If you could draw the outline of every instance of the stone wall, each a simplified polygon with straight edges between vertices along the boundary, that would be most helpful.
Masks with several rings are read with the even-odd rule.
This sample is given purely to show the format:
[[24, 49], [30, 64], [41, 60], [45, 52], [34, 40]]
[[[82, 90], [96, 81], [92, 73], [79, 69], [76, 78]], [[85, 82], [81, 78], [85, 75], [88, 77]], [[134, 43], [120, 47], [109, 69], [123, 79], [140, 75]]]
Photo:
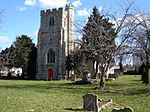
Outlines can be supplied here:
[[[65, 65], [66, 57], [73, 49], [73, 41], [74, 23], [74, 9], [73, 5], [69, 4], [67, 4], [65, 9], [63, 8], [49, 10], [51, 9], [49, 9], [45, 11], [43, 9], [41, 12], [41, 21], [40, 28], [38, 33], [37, 56], [37, 70], [36, 79], [47, 79], [48, 77], [48, 70], [51, 69], [53, 70], [53, 79], [57, 79], [60, 77], [64, 77], [65, 75]], [[54, 51], [55, 55], [55, 62], [53, 63], [48, 63], [47, 60], [47, 55], [50, 50]]]

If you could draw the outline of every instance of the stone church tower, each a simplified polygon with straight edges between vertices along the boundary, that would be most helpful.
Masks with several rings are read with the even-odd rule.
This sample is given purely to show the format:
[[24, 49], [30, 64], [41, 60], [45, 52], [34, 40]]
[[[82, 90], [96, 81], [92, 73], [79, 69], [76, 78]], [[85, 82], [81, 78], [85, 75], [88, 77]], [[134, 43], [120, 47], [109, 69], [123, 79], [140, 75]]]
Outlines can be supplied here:
[[36, 79], [50, 79], [48, 78], [57, 79], [64, 78], [66, 73], [65, 71], [65, 67], [66, 57], [73, 49], [73, 45], [74, 19], [74, 6], [71, 4], [67, 4], [65, 8], [53, 9], [51, 10], [49, 9], [45, 11], [43, 9], [41, 12], [41, 21], [40, 28], [38, 34], [37, 54], [37, 70]]

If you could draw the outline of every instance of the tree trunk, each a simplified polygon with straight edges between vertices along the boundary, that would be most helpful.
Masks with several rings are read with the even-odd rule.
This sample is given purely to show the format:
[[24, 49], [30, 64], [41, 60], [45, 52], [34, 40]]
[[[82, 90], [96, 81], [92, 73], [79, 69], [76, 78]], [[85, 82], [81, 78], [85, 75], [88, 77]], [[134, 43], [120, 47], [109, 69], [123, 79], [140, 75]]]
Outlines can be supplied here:
[[22, 79], [26, 79], [27, 74], [26, 73], [26, 68], [24, 67], [22, 67], [22, 74], [21, 75]]
[[[110, 64], [109, 62], [109, 64], [105, 66], [102, 70], [102, 73], [100, 81], [100, 86], [99, 84], [100, 88], [105, 89], [105, 83], [106, 81], [105, 80], [107, 71], [108, 71]], [[110, 62], [111, 62], [111, 61], [110, 60]]]
[[105, 77], [106, 73], [104, 72], [103, 71], [101, 76], [100, 83], [100, 88], [105, 88]]
[[70, 71], [68, 69], [67, 76], [67, 81], [69, 79], [69, 75]]
[[148, 52], [146, 55], [146, 70], [145, 83], [147, 86], [149, 83], [149, 75], [148, 77], [149, 73], [147, 72], [149, 72], [148, 68], [149, 70], [149, 61]]
[[121, 54], [120, 59], [120, 63], [119, 64], [120, 68], [120, 72], [123, 73], [123, 70], [122, 59], [123, 58]]
[[10, 80], [11, 77], [11, 74], [9, 66], [8, 68], [8, 72], [7, 76]]
[[98, 64], [99, 64], [96, 60], [96, 64], [95, 77], [94, 76], [95, 80], [97, 78], [98, 70]]

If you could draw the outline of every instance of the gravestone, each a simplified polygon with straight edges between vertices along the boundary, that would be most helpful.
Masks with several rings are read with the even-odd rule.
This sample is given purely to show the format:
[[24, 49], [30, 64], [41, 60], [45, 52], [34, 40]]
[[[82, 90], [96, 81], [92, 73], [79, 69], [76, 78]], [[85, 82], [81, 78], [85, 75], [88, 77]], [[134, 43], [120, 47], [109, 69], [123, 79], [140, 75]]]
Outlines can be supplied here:
[[121, 71], [119, 76], [123, 76], [123, 71], [122, 73]]
[[116, 76], [116, 78], [118, 78], [120, 73], [121, 73], [120, 70], [121, 69], [114, 69], [114, 73]]
[[90, 82], [91, 80], [91, 74], [88, 72], [84, 72], [83, 74], [82, 81], [85, 82]]
[[83, 109], [85, 110], [92, 111], [99, 112], [98, 107], [98, 96], [91, 93], [89, 93], [84, 96], [83, 97]]
[[71, 76], [71, 81], [76, 81], [76, 76], [74, 75]]
[[88, 111], [101, 112], [101, 110], [107, 109], [109, 107], [113, 104], [112, 101], [112, 99], [107, 100], [105, 101], [101, 99], [98, 99], [98, 96], [94, 94], [90, 93], [89, 93], [84, 96], [83, 97], [83, 108], [86, 112], [87, 109]]
[[113, 112], [132, 112], [134, 111], [130, 108], [117, 109], [116, 108], [111, 111]]
[[63, 79], [61, 75], [58, 75], [58, 80], [62, 80]]
[[7, 77], [10, 78], [11, 78], [12, 73], [10, 72], [8, 72]]
[[109, 74], [108, 78], [116, 78], [114, 79], [118, 78], [118, 74]]
[[117, 79], [114, 78], [105, 78], [105, 81], [113, 81]]
[[134, 111], [130, 108], [124, 108], [124, 112], [132, 112]]

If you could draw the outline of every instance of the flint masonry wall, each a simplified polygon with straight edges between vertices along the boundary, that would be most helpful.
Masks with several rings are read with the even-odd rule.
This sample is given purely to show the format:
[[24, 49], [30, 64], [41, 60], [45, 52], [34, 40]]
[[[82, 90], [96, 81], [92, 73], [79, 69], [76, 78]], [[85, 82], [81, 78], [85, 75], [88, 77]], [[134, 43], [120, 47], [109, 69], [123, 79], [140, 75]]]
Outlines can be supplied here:
[[[36, 79], [48, 79], [49, 70], [51, 69], [53, 72], [53, 79], [59, 79], [60, 77], [64, 77], [66, 73], [65, 70], [65, 65], [66, 57], [73, 49], [73, 45], [74, 19], [74, 6], [70, 4], [67, 4], [65, 8], [54, 9], [50, 10], [50, 9], [41, 11], [41, 21], [40, 28], [38, 34], [37, 54], [37, 70]], [[52, 50], [55, 54], [55, 62], [53, 63], [48, 63], [48, 52]]]

